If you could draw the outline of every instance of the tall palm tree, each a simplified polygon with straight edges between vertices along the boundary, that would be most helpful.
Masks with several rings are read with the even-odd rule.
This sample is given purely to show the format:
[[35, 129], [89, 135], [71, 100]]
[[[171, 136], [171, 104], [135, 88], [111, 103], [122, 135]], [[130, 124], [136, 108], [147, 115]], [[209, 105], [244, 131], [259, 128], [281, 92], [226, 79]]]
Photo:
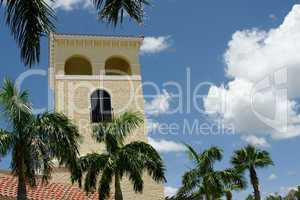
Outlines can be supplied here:
[[[39, 62], [40, 54], [40, 38], [48, 35], [48, 33], [55, 30], [55, 14], [51, 7], [46, 2], [46, 0], [0, 0], [0, 8], [2, 5], [5, 9], [5, 17], [6, 23], [9, 28], [21, 51], [21, 58], [25, 65], [30, 67], [34, 64]], [[98, 17], [103, 20], [115, 26], [120, 22], [122, 24], [124, 14], [126, 13], [137, 22], [142, 23], [144, 15], [144, 6], [149, 4], [148, 0], [92, 0], [98, 12]], [[49, 0], [54, 1], [56, 0]]]
[[243, 184], [243, 176], [239, 172], [234, 169], [227, 169], [219, 171], [214, 169], [214, 165], [216, 161], [221, 161], [223, 156], [222, 149], [216, 147], [212, 147], [206, 150], [199, 154], [189, 145], [186, 145], [190, 156], [190, 160], [194, 161], [195, 167], [191, 169], [183, 175], [181, 187], [176, 195], [176, 199], [198, 199], [215, 200], [219, 199], [223, 196], [224, 192], [224, 187], [227, 186], [236, 184], [237, 185]]
[[261, 200], [261, 197], [259, 187], [259, 180], [257, 175], [256, 168], [261, 168], [266, 167], [270, 165], [273, 165], [273, 162], [271, 158], [269, 153], [266, 151], [257, 149], [255, 146], [249, 145], [239, 150], [235, 151], [233, 156], [231, 162], [237, 169], [244, 170], [242, 171], [248, 170], [249, 172], [251, 183], [253, 187], [255, 200]]
[[102, 153], [92, 153], [82, 157], [79, 160], [80, 171], [78, 171], [73, 177], [73, 181], [78, 180], [81, 187], [81, 178], [85, 172], [84, 188], [86, 192], [94, 192], [97, 185], [98, 176], [100, 176], [98, 189], [99, 195], [99, 200], [103, 200], [110, 195], [111, 188], [111, 184], [114, 178], [115, 198], [117, 200], [123, 200], [123, 196], [121, 188], [121, 181], [126, 175], [132, 183], [134, 191], [139, 192], [143, 191], [144, 182], [142, 176], [144, 171], [147, 171], [150, 176], [157, 182], [163, 182], [165, 181], [163, 161], [160, 156], [152, 146], [144, 142], [138, 141], [125, 144], [125, 139], [137, 128], [143, 123], [143, 117], [138, 113], [125, 112], [118, 117], [114, 118], [111, 122], [107, 122], [96, 124], [93, 129], [93, 136], [98, 143], [105, 143], [106, 151]]
[[64, 115], [56, 113], [44, 113], [36, 116], [32, 114], [27, 92], [21, 92], [16, 89], [12, 81], [6, 80], [5, 79], [3, 87], [0, 91], [0, 99], [1, 111], [9, 124], [8, 129], [0, 129], [0, 155], [3, 156], [11, 152], [12, 156], [11, 164], [12, 172], [18, 179], [18, 185], [17, 200], [23, 200], [27, 199], [26, 185], [35, 186], [37, 179], [37, 172], [40, 171], [42, 176], [42, 182], [47, 183], [50, 177], [53, 166], [53, 159], [57, 159], [61, 165], [68, 167], [72, 171], [76, 171], [77, 164], [76, 163], [78, 152], [78, 144], [79, 134], [77, 128]]

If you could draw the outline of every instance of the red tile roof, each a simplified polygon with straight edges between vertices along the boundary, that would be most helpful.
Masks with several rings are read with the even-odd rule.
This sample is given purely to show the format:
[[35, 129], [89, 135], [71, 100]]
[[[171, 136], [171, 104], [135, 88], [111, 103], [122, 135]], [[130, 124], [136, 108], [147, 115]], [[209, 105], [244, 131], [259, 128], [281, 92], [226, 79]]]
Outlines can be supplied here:
[[[75, 186], [71, 185], [64, 184], [58, 183], [50, 183], [46, 185], [44, 185], [40, 183], [38, 183], [37, 187], [33, 188], [28, 187], [27, 191], [28, 193], [27, 195], [29, 199], [34, 200], [97, 200], [98, 198], [98, 194], [96, 193], [86, 196], [86, 193], [82, 190]], [[15, 198], [17, 195], [17, 178], [10, 175], [1, 175], [0, 178], [0, 199], [1, 197], [10, 198]]]

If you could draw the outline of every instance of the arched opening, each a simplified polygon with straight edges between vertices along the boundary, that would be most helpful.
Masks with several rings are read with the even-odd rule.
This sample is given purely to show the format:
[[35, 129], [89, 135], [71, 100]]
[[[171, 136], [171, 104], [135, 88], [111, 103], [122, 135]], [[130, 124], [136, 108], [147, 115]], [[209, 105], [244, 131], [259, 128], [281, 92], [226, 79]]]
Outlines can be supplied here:
[[114, 57], [116, 56], [109, 58], [105, 63], [105, 74], [108, 75], [130, 75], [132, 74], [131, 70], [130, 65], [126, 60], [120, 57]]
[[86, 59], [80, 56], [72, 56], [72, 57], [68, 59], [65, 63], [65, 75], [92, 75], [92, 67], [90, 62]]
[[97, 90], [93, 92], [91, 96], [91, 119], [92, 123], [109, 122], [112, 120], [112, 113], [111, 98], [109, 93], [104, 90]]

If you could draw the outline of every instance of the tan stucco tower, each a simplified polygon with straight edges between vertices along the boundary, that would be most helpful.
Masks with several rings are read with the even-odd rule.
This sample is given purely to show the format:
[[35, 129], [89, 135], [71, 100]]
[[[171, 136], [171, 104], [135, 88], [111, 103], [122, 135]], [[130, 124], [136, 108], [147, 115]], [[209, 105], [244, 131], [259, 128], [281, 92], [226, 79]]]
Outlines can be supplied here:
[[[139, 111], [144, 113], [144, 99], [142, 89], [139, 59], [139, 50], [144, 37], [124, 37], [85, 35], [56, 34], [51, 33], [49, 41], [49, 83], [53, 96], [54, 109], [67, 115], [78, 127], [83, 138], [80, 149], [81, 155], [89, 153], [103, 150], [103, 146], [95, 143], [91, 136], [91, 123], [103, 120], [108, 120], [112, 117], [126, 111]], [[145, 174], [145, 184], [143, 194], [135, 194], [130, 183], [126, 179], [122, 183], [122, 187], [125, 200], [154, 200], [163, 199], [163, 186], [154, 182]], [[65, 182], [69, 181], [69, 176], [67, 172], [63, 170], [57, 170], [53, 177], [53, 181], [60, 182]], [[147, 141], [147, 133], [144, 126], [129, 138], [130, 141], [135, 140]], [[106, 114], [96, 115], [100, 111], [104, 110]], [[97, 104], [100, 98], [104, 102]]]

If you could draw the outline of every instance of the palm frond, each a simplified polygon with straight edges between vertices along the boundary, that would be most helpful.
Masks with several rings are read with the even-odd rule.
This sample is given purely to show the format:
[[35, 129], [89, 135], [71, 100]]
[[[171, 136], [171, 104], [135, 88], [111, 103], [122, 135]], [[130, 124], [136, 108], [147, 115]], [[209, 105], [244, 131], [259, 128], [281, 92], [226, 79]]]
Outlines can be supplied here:
[[132, 143], [125, 145], [121, 152], [119, 153], [120, 157], [120, 158], [125, 164], [124, 163], [124, 168], [120, 168], [126, 171], [126, 167], [134, 168], [138, 168], [139, 167], [142, 169], [146, 169], [149, 175], [157, 182], [165, 182], [166, 180], [164, 174], [165, 168], [163, 164], [163, 162], [160, 156], [156, 150], [150, 145], [146, 143], [142, 142], [132, 142]]
[[222, 181], [225, 188], [228, 188], [228, 191], [245, 189], [247, 185], [247, 183], [244, 177], [244, 174], [236, 169], [234, 168], [229, 168], [221, 171], [217, 171], [216, 173], [217, 175]]
[[110, 194], [110, 187], [112, 180], [112, 179], [114, 175], [114, 167], [111, 165], [106, 165], [106, 166], [102, 173], [101, 177], [99, 181], [99, 186], [98, 190], [99, 196], [99, 200], [105, 200]]
[[93, 2], [98, 12], [98, 14], [99, 18], [115, 26], [119, 23], [122, 23], [125, 13], [127, 14], [137, 22], [140, 24], [143, 22], [144, 14], [144, 7], [145, 5], [149, 5], [149, 1], [147, 0], [117, 0], [119, 1], [113, 0], [93, 0]]
[[57, 159], [61, 165], [66, 165], [71, 171], [77, 171], [77, 157], [79, 153], [79, 147], [78, 140], [81, 139], [77, 128], [65, 115], [57, 113], [43, 113], [45, 114], [38, 115], [35, 122], [34, 126], [35, 128], [36, 138], [40, 140], [46, 145], [47, 143], [50, 156]]
[[115, 118], [112, 122], [100, 123], [94, 126], [93, 129], [93, 136], [98, 142], [102, 142], [105, 141], [106, 147], [108, 152], [113, 151], [111, 150], [116, 149], [117, 146], [122, 146], [125, 138], [141, 125], [143, 123], [143, 119], [142, 115], [138, 112], [126, 112]]
[[144, 186], [144, 182], [142, 177], [142, 173], [143, 174], [141, 169], [137, 170], [134, 170], [130, 171], [129, 175], [129, 179], [133, 184], [133, 188], [135, 192], [137, 192], [142, 193]]
[[195, 193], [198, 192], [198, 186], [202, 184], [202, 179], [200, 175], [199, 176], [199, 171], [196, 169], [191, 169], [184, 174], [182, 178], [182, 185], [179, 189], [176, 195], [177, 198], [181, 198], [185, 199], [186, 197], [191, 196]]
[[27, 147], [22, 149], [22, 155], [24, 156], [23, 160], [24, 160], [23, 166], [25, 170], [24, 173], [26, 181], [27, 182], [28, 182], [31, 187], [35, 187], [36, 185], [36, 173], [38, 169], [41, 169], [40, 156], [39, 152], [34, 146], [30, 146], [29, 144], [25, 144], [23, 145], [28, 145]]
[[[48, 143], [45, 143], [45, 141], [38, 139], [37, 139], [34, 134], [32, 139], [31, 137], [30, 144], [28, 146], [31, 151], [31, 156], [34, 160], [35, 164], [35, 168], [34, 166], [35, 171], [39, 171], [41, 176], [42, 176], [42, 182], [44, 183], [48, 183], [51, 177], [51, 173], [53, 169], [54, 165], [53, 160], [53, 156], [52, 158], [50, 152], [49, 148]], [[34, 126], [31, 128], [35, 128]]]
[[11, 133], [3, 129], [0, 129], [0, 155], [4, 156], [5, 155], [6, 155], [11, 148], [15, 139], [15, 135], [12, 134], [14, 133]]
[[264, 151], [258, 151], [256, 157], [255, 166], [260, 167], [265, 167], [270, 165], [274, 165], [274, 164], [269, 153], [270, 152]]
[[117, 150], [121, 146], [123, 139], [119, 139], [121, 138], [119, 134], [117, 134], [114, 132], [112, 132], [112, 127], [111, 129], [112, 124], [111, 123], [103, 122], [105, 123], [100, 123], [96, 125], [93, 126], [93, 128], [92, 137], [96, 139], [96, 141], [100, 143], [103, 142], [105, 143], [107, 153], [108, 152], [112, 152]]
[[191, 160], [195, 161], [197, 165], [198, 164], [199, 164], [200, 161], [199, 156], [196, 151], [195, 151], [191, 145], [185, 144], [184, 144], [188, 150], [189, 158]]
[[245, 148], [241, 148], [243, 149], [237, 150], [235, 151], [231, 159], [231, 163], [237, 168], [242, 169], [240, 170], [247, 168], [248, 166], [248, 157], [247, 152]]
[[[5, 4], [5, 12], [6, 22], [10, 29], [12, 35], [17, 42], [21, 50], [21, 58], [25, 65], [30, 67], [35, 63], [39, 62], [40, 52], [40, 38], [45, 35], [54, 30], [55, 26], [54, 26], [53, 22], [55, 18], [54, 12], [47, 4], [44, 0], [7, 0]], [[5, 1], [1, 0], [0, 5]]]
[[202, 154], [200, 156], [200, 168], [205, 171], [208, 171], [212, 169], [215, 162], [216, 161], [220, 161], [223, 157], [223, 150], [221, 148], [217, 147], [212, 147], [202, 152]]
[[7, 117], [10, 124], [17, 130], [22, 130], [31, 119], [32, 118], [31, 107], [29, 101], [28, 94], [25, 90], [25, 92], [19, 92], [15, 85], [11, 80], [5, 79], [3, 85], [3, 86], [0, 92], [0, 105], [3, 113], [5, 117]]
[[87, 156], [82, 156], [79, 160], [80, 170], [81, 168], [82, 172], [87, 172], [85, 176], [85, 181], [84, 188], [87, 193], [95, 191], [97, 182], [97, 178], [100, 172], [105, 168], [107, 163], [109, 160], [109, 155], [103, 154], [99, 154], [94, 153], [90, 154], [85, 155]]

